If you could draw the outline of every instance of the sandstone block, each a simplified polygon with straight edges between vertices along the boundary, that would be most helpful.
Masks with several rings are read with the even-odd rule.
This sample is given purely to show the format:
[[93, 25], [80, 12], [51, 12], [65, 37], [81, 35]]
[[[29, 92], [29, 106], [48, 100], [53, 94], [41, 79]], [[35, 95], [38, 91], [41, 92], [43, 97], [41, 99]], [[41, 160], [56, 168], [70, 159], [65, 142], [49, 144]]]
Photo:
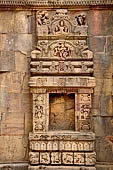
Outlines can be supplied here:
[[105, 54], [99, 53], [95, 53], [94, 56], [94, 77], [99, 78], [103, 79], [102, 78], [108, 79], [106, 78], [112, 78], [112, 66], [113, 68], [112, 63], [112, 56], [110, 56]]
[[14, 12], [12, 11], [0, 11], [0, 33], [12, 33], [14, 30]]
[[105, 49], [106, 45], [105, 47], [106, 43], [106, 37], [102, 36], [92, 36], [94, 37], [90, 37], [89, 42], [89, 46], [90, 50], [92, 50], [94, 52], [105, 52]]
[[5, 72], [14, 71], [15, 69], [15, 55], [13, 51], [1, 51], [0, 60], [0, 72]]
[[24, 51], [22, 52], [31, 51], [32, 47], [32, 34], [17, 34], [15, 38], [15, 50]]

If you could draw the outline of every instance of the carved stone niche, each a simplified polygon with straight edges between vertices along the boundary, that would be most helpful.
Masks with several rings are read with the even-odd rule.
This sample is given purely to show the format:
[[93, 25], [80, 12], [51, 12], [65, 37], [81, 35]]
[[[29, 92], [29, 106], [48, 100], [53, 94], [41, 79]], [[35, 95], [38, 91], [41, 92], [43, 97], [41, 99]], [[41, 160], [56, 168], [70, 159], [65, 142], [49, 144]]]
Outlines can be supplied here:
[[[45, 80], [43, 76], [44, 84], [42, 84], [41, 77], [39, 82], [39, 77], [34, 78], [34, 86], [37, 81], [36, 87], [32, 86], [31, 91], [33, 94], [33, 133], [30, 133], [29, 137], [30, 143], [30, 154], [29, 152], [31, 168], [32, 169], [34, 165], [38, 168], [43, 165], [48, 167], [48, 165], [56, 165], [57, 168], [62, 165], [67, 166], [67, 165], [71, 166], [92, 166], [92, 169], [95, 164], [96, 157], [94, 152], [95, 148], [94, 146], [95, 136], [91, 130], [91, 119], [90, 121], [91, 113], [91, 96], [93, 92], [93, 88], [95, 84], [94, 81], [96, 80], [92, 79], [92, 84], [89, 84], [89, 88], [78, 87], [78, 83], [75, 79], [75, 87], [73, 87], [73, 84], [69, 83], [69, 86], [65, 87], [66, 83], [66, 80], [60, 79], [62, 80], [59, 87], [56, 83], [55, 87], [51, 87], [47, 86], [46, 82], [49, 77]], [[57, 76], [53, 81], [57, 82]], [[42, 88], [40, 87], [40, 83], [44, 87]], [[80, 85], [82, 83], [80, 79], [79, 81]]]

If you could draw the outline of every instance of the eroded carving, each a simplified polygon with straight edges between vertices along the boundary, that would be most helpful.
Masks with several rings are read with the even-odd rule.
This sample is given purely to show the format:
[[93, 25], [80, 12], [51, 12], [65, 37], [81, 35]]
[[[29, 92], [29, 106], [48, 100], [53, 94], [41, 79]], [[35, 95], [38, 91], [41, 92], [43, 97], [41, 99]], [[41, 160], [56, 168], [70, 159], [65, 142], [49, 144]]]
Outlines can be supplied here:
[[96, 161], [96, 153], [94, 152], [92, 153], [86, 153], [85, 156], [86, 165], [95, 165]]
[[31, 165], [32, 164], [39, 164], [39, 152], [30, 152], [29, 155]]
[[48, 152], [41, 152], [40, 155], [40, 163], [43, 164], [50, 164], [50, 153]]
[[51, 164], [61, 164], [61, 153], [59, 152], [52, 152], [51, 155]]
[[63, 152], [62, 155], [62, 163], [64, 164], [68, 164], [66, 165], [70, 164], [73, 164], [73, 153], [71, 152]]
[[74, 164], [77, 165], [84, 165], [84, 153], [74, 153]]

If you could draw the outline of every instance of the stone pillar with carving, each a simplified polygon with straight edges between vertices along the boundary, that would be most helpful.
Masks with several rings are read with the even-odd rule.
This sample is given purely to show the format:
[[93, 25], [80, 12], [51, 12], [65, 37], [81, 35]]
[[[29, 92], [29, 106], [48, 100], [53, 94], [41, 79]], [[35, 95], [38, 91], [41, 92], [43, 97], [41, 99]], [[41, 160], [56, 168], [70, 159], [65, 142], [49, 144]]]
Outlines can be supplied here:
[[80, 170], [84, 169], [89, 170], [95, 170], [96, 157], [95, 150], [95, 135], [92, 130], [91, 114], [93, 91], [95, 84], [95, 79], [93, 76], [93, 53], [89, 49], [87, 43], [88, 35], [87, 14], [69, 9], [51, 9], [51, 11], [46, 9], [36, 11], [36, 34], [37, 44], [36, 49], [31, 52], [31, 58], [30, 69], [31, 75], [29, 84], [33, 98], [33, 131], [29, 135], [30, 150], [29, 155], [30, 164], [29, 169], [32, 170], [44, 169], [51, 170], [61, 168], [65, 170], [70, 169]]

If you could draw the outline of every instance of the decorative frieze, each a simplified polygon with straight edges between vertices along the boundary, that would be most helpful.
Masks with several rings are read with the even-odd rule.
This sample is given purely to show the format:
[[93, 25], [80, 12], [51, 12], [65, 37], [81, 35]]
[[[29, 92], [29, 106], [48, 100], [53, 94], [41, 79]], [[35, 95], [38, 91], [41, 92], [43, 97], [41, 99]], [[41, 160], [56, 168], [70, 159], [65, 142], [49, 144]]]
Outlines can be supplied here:
[[49, 141], [45, 140], [47, 141], [30, 141], [30, 149], [34, 151], [93, 151], [94, 149], [94, 141], [85, 141], [87, 142], [83, 141]]
[[61, 61], [48, 61], [50, 62], [44, 61], [32, 61], [31, 64], [31, 71], [30, 69], [31, 74], [35, 76], [41, 74], [45, 74], [45, 73], [49, 75], [54, 74], [72, 74], [70, 75], [75, 74], [73, 75], [80, 74], [84, 75], [88, 74], [89, 75], [93, 73], [93, 67], [92, 69], [93, 63], [94, 62], [88, 61], [65, 61], [67, 62]]
[[57, 165], [85, 165], [95, 165], [96, 160], [96, 156], [95, 152], [90, 153], [76, 152], [31, 152], [30, 155], [30, 164], [33, 165], [42, 165], [40, 164], [46, 165], [50, 164]]
[[39, 40], [37, 44], [36, 50], [32, 51], [31, 55], [31, 59], [34, 60], [52, 60], [59, 60], [63, 61], [68, 60], [91, 60], [93, 57], [93, 53], [88, 48], [86, 40], [51, 40], [47, 39], [49, 40]]

